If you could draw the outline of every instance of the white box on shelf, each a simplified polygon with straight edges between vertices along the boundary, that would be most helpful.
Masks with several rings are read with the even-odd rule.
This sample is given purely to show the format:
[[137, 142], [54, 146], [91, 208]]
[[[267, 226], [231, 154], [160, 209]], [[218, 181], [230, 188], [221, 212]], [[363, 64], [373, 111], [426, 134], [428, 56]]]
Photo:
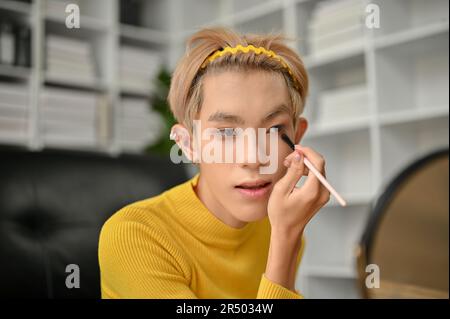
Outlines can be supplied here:
[[320, 92], [318, 98], [318, 112], [317, 123], [321, 125], [329, 123], [337, 123], [337, 122], [349, 119], [362, 118], [369, 116], [369, 107], [368, 90], [366, 84], [361, 84], [348, 87], [324, 91]]

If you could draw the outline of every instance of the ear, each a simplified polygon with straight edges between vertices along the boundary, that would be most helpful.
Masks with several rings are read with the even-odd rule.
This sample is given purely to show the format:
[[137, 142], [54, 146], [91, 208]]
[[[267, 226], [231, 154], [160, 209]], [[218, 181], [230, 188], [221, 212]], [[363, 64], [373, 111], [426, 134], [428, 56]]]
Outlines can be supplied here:
[[176, 143], [180, 148], [185, 156], [186, 156], [192, 163], [195, 156], [191, 143], [191, 139], [190, 134], [187, 128], [184, 126], [180, 124], [176, 124], [172, 126], [170, 135], [170, 139], [175, 141]]
[[297, 144], [299, 144], [305, 133], [308, 127], [308, 123], [307, 119], [303, 117], [299, 117], [297, 120], [297, 125], [295, 133], [295, 139], [294, 143]]

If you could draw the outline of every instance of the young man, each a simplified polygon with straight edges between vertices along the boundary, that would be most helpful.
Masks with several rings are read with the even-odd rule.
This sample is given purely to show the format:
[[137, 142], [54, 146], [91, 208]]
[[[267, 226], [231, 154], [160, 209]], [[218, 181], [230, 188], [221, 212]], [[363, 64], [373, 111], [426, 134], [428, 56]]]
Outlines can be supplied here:
[[[258, 139], [265, 134], [273, 136], [272, 128], [276, 128], [275, 134], [285, 133], [294, 143], [299, 144], [309, 124], [300, 115], [303, 111], [308, 90], [308, 78], [300, 57], [283, 43], [281, 35], [240, 35], [231, 30], [223, 28], [202, 29], [189, 39], [187, 50], [174, 71], [168, 99], [172, 111], [178, 122], [173, 129], [175, 139], [189, 158], [198, 163], [199, 173], [192, 179], [157, 196], [128, 205], [112, 216], [105, 224], [101, 233], [99, 245], [102, 297], [107, 298], [302, 298], [301, 294], [295, 289], [295, 278], [303, 248], [303, 232], [307, 224], [317, 211], [328, 202], [330, 193], [303, 165], [305, 155], [324, 176], [325, 161], [322, 156], [310, 148], [297, 145], [294, 153], [284, 142], [264, 144], [252, 143], [251, 134], [242, 137], [243, 130], [253, 130]], [[204, 157], [212, 143], [219, 150], [235, 150], [231, 160], [205, 161]], [[250, 156], [262, 150], [271, 154], [269, 162]], [[303, 174], [307, 177], [303, 187], [295, 187]], [[203, 138], [203, 132], [214, 132], [211, 138]], [[267, 169], [276, 162], [275, 169]]]

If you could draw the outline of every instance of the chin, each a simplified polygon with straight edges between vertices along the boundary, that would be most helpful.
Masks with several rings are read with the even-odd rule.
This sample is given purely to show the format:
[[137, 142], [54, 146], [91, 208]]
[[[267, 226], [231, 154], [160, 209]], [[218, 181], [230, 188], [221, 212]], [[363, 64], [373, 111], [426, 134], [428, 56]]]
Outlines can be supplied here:
[[259, 221], [263, 219], [267, 216], [267, 205], [257, 205], [259, 206], [244, 208], [246, 209], [238, 208], [237, 210], [239, 213], [239, 219], [245, 222], [254, 222]]

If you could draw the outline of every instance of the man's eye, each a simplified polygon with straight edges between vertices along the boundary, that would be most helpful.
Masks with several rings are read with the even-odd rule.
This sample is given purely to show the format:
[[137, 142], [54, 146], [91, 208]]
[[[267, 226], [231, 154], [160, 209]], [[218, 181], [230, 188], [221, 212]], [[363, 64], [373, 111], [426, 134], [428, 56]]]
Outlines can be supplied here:
[[236, 132], [234, 128], [220, 128], [222, 129], [217, 129], [219, 135], [221, 136], [228, 137], [235, 136], [236, 134]]
[[279, 125], [275, 125], [271, 127], [267, 130], [267, 133], [269, 133], [273, 131], [275, 132], [279, 132], [278, 133], [282, 131], [284, 127], [284, 125], [282, 124], [277, 124]]

